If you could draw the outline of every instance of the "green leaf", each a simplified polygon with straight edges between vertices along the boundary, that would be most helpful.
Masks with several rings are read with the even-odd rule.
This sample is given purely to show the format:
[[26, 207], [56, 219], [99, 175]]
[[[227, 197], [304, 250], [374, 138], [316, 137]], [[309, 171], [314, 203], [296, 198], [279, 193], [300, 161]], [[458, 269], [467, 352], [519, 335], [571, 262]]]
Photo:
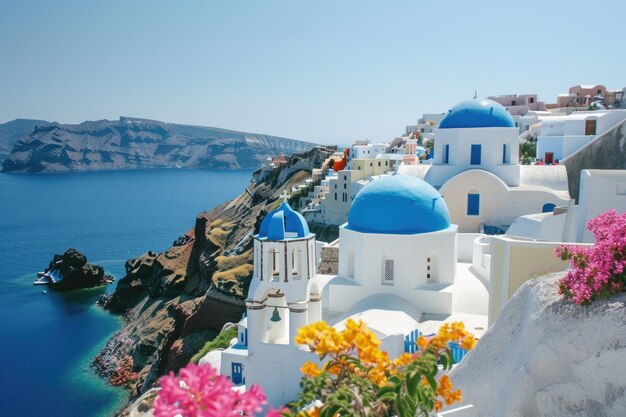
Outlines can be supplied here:
[[417, 372], [407, 376], [407, 391], [410, 397], [415, 397], [417, 392], [417, 388], [421, 380], [421, 375]]
[[321, 408], [320, 417], [334, 417], [339, 411], [342, 407], [338, 404], [328, 404]]
[[400, 396], [396, 400], [396, 407], [398, 411], [399, 417], [413, 417], [408, 412]]
[[395, 392], [391, 391], [393, 392], [388, 392], [384, 394], [378, 396], [378, 400], [382, 402], [391, 402], [395, 401], [396, 397], [396, 396]]
[[402, 380], [396, 375], [394, 375], [388, 378], [388, 382], [392, 383], [394, 385], [398, 385], [402, 384]]
[[435, 379], [432, 375], [428, 374], [427, 374], [425, 375], [424, 375], [432, 389], [434, 390], [432, 391], [436, 391], [437, 387], [437, 383]]
[[448, 366], [449, 362], [448, 357], [445, 353], [440, 356], [440, 359], [444, 369], [445, 370], [449, 369]]

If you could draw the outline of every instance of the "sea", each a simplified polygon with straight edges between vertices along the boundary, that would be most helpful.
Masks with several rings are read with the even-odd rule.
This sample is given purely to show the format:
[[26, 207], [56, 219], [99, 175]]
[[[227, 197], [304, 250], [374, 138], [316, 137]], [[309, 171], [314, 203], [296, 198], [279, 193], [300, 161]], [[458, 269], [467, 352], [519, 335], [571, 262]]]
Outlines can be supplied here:
[[115, 284], [106, 287], [62, 293], [48, 291], [46, 287], [31, 285], [38, 271], [44, 270], [54, 255], [73, 247], [87, 256], [89, 262], [102, 265], [108, 273], [119, 279], [124, 276], [124, 265], [127, 259], [137, 257], [149, 250], [162, 251], [170, 247], [173, 241], [193, 227], [197, 213], [213, 208], [239, 195], [250, 182], [252, 171], [223, 171], [164, 169], [52, 174], [0, 174], [0, 365], [0, 416], [94, 417], [111, 416], [129, 399], [124, 389], [111, 386], [95, 375], [90, 363], [107, 341], [123, 324], [122, 319], [105, 311], [95, 303], [103, 293], [113, 292]]

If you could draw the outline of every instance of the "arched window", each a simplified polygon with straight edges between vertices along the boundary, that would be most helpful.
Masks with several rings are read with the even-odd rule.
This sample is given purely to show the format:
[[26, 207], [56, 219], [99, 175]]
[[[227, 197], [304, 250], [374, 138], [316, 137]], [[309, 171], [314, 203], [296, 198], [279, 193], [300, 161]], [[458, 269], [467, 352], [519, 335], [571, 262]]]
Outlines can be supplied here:
[[470, 216], [478, 216], [480, 213], [480, 195], [479, 193], [470, 191], [467, 196], [467, 215]]
[[544, 213], [553, 212], [556, 206], [555, 204], [551, 203], [547, 203], [543, 205], [542, 212]]
[[270, 249], [269, 254], [269, 258], [270, 264], [269, 264], [271, 275], [271, 281], [277, 281], [279, 278], [280, 273], [280, 269], [279, 252], [275, 249]]

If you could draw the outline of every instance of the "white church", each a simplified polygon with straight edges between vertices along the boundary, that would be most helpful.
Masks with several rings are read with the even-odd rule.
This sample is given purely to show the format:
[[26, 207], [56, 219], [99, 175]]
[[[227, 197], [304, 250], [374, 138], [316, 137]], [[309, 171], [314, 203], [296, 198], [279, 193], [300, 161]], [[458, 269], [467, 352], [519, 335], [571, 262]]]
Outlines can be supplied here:
[[[339, 240], [328, 244], [316, 241], [304, 218], [285, 203], [264, 218], [254, 239], [254, 271], [246, 305], [246, 317], [238, 324], [239, 336], [227, 350], [208, 353], [200, 363], [210, 363], [241, 387], [257, 384], [263, 387], [272, 406], [279, 406], [295, 399], [299, 391], [300, 367], [306, 361], [316, 361], [317, 357], [293, 341], [299, 327], [322, 320], [340, 329], [348, 318], [364, 321], [381, 339], [383, 348], [393, 358], [407, 350], [405, 341], [415, 337], [417, 331], [424, 334], [434, 333], [443, 322], [461, 321], [479, 338], [497, 316], [514, 291], [534, 274], [565, 269], [565, 264], [553, 255], [554, 248], [565, 239], [542, 240], [536, 234], [549, 231], [550, 236], [571, 236], [571, 242], [589, 241], [577, 228], [594, 216], [610, 208], [626, 212], [626, 171], [583, 171], [578, 207], [568, 198], [566, 176], [559, 166], [538, 167], [556, 169], [550, 172], [526, 171], [517, 162], [517, 130], [497, 103], [486, 100], [472, 100], [455, 107], [441, 121], [435, 147], [436, 163], [393, 175], [381, 177], [365, 186], [356, 196], [350, 209], [347, 222], [339, 227]], [[513, 229], [523, 230], [527, 236], [488, 236], [479, 232], [479, 227], [496, 218], [514, 225]], [[338, 247], [338, 274], [326, 275], [317, 273], [322, 245]]]
[[567, 205], [569, 198], [567, 174], [564, 166], [519, 165], [519, 131], [513, 119], [504, 107], [495, 101], [484, 99], [471, 99], [460, 103], [450, 109], [435, 131], [434, 158], [433, 164], [403, 165], [397, 170], [400, 174], [417, 176], [437, 188], [447, 203], [452, 222], [459, 225], [459, 232], [483, 232], [484, 226], [506, 229], [519, 216], [531, 213], [551, 212], [555, 206]]

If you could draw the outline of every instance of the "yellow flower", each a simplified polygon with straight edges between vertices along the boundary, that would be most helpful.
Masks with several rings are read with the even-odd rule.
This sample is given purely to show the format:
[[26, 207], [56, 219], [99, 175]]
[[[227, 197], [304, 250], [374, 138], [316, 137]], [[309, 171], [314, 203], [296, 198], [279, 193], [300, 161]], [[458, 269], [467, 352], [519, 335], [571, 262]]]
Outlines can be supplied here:
[[463, 349], [469, 350], [473, 349], [477, 342], [474, 336], [470, 334], [464, 338], [460, 344], [460, 347]]
[[418, 347], [422, 350], [426, 350], [427, 349], [429, 345], [429, 341], [422, 335], [421, 334], [418, 338], [417, 343]]
[[397, 366], [403, 366], [408, 364], [412, 362], [413, 361], [413, 357], [411, 354], [407, 353], [403, 353], [397, 358], [393, 361], [393, 364]]
[[320, 338], [321, 334], [329, 328], [327, 324], [323, 320], [303, 327], [299, 329], [295, 341], [297, 344], [312, 345], [316, 344]]
[[320, 368], [314, 363], [310, 362], [305, 362], [303, 366], [299, 370], [305, 375], [311, 377], [315, 377], [319, 376], [322, 372]]

